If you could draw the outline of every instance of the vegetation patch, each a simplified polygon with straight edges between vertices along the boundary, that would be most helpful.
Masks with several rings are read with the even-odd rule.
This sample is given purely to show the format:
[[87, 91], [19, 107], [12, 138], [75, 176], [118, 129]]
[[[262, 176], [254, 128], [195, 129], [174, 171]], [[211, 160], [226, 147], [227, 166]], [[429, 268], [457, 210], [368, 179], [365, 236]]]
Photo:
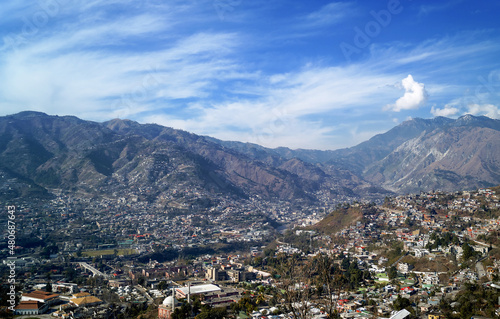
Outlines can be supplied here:
[[362, 220], [363, 216], [363, 210], [359, 207], [347, 205], [347, 206], [337, 208], [337, 209], [332, 212], [320, 222], [311, 228], [313, 229], [326, 234], [333, 234], [340, 231], [345, 228], [357, 222]]
[[82, 256], [89, 257], [93, 257], [105, 255], [129, 255], [138, 254], [138, 252], [134, 249], [107, 249], [105, 250], [94, 250], [82, 251]]

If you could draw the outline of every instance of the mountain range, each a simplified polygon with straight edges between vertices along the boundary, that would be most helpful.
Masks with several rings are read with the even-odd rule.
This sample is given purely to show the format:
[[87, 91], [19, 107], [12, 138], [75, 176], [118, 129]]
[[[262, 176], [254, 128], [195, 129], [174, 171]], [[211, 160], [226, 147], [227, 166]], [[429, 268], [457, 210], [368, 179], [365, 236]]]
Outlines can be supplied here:
[[241, 197], [259, 196], [265, 199], [295, 202], [317, 202], [325, 199], [379, 199], [390, 194], [410, 193], [437, 189], [451, 191], [500, 185], [500, 121], [481, 116], [466, 115], [457, 119], [439, 117], [432, 119], [411, 119], [354, 147], [328, 151], [281, 148], [271, 149], [254, 144], [220, 140], [154, 124], [140, 124], [134, 121], [117, 119], [101, 123], [82, 120], [73, 116], [52, 116], [42, 113], [28, 111], [0, 118], [0, 197], [5, 198], [28, 196], [46, 196], [54, 189], [83, 193], [93, 196], [116, 196], [128, 193], [137, 194], [145, 200], [160, 202], [168, 196], [176, 196], [186, 189], [205, 195], [207, 201], [214, 195]]

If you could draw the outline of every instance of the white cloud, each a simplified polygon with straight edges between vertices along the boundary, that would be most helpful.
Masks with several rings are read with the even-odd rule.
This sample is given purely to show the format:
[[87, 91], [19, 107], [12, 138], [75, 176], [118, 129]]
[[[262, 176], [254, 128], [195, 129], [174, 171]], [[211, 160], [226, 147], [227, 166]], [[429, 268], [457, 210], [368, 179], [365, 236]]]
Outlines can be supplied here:
[[352, 4], [348, 3], [338, 2], [333, 2], [323, 6], [323, 7], [317, 11], [313, 12], [306, 16], [306, 26], [322, 26], [331, 25], [337, 23], [355, 11], [352, 8]]
[[[499, 43], [492, 38], [488, 30], [476, 30], [459, 32], [452, 36], [448, 35], [443, 37], [430, 38], [417, 44], [410, 44], [406, 42], [398, 42], [386, 44], [375, 42], [370, 47], [371, 58], [373, 59], [373, 64], [379, 62], [385, 65], [387, 70], [399, 66], [418, 68], [420, 74], [434, 74], [433, 78], [446, 78], [447, 76], [454, 77], [456, 71], [458, 66], [467, 71], [477, 71], [477, 66], [499, 49]], [[449, 81], [448, 85], [455, 81]]]
[[463, 1], [461, 0], [453, 0], [447, 2], [435, 4], [427, 5], [422, 5], [420, 6], [419, 15], [426, 15], [430, 14], [434, 12], [438, 12], [447, 10], [451, 7], [456, 5]]
[[[129, 116], [156, 108], [151, 103], [156, 100], [182, 99], [207, 96], [214, 88], [214, 80], [224, 80], [226, 76], [238, 78], [237, 66], [224, 58], [239, 41], [233, 34], [212, 34], [204, 33], [188, 36], [176, 42], [170, 43], [170, 47], [150, 52], [128, 52], [97, 50], [88, 50], [84, 47], [78, 49], [61, 52], [61, 47], [66, 46], [64, 38], [60, 36], [44, 39], [13, 52], [6, 53], [0, 66], [0, 78], [9, 79], [0, 83], [0, 90], [2, 113], [8, 114], [20, 109], [31, 109], [54, 114], [71, 114], [90, 119], [108, 118], [112, 115]], [[99, 29], [104, 33], [108, 33], [109, 28], [89, 28], [76, 33], [93, 33], [99, 38]], [[245, 77], [250, 75], [239, 75]]]
[[468, 110], [466, 113], [474, 115], [484, 115], [491, 118], [496, 119], [500, 119], [500, 108], [494, 105], [490, 104], [481, 104], [483, 105], [476, 104], [472, 104], [468, 106]]
[[435, 116], [439, 116], [448, 117], [456, 115], [459, 111], [459, 109], [448, 104], [443, 107], [445, 108], [435, 108], [433, 105], [431, 109], [431, 114], [433, 114]]
[[[173, 0], [153, 0], [138, 4], [131, 0], [85, 0], [66, 1], [49, 20], [32, 35], [23, 35], [23, 16], [32, 19], [34, 12], [41, 10], [38, 4], [26, 5], [23, 1], [15, 0], [0, 9], [15, 26], [3, 28], [26, 38], [16, 51], [9, 45], [0, 46], [0, 116], [30, 109], [53, 114], [71, 114], [86, 119], [101, 121], [115, 117], [128, 118], [142, 122], [154, 122], [224, 139], [248, 141], [271, 146], [303, 147], [329, 149], [353, 145], [399, 122], [386, 114], [378, 114], [384, 105], [395, 102], [385, 108], [395, 111], [417, 109], [424, 103], [428, 91], [435, 105], [443, 105], [466, 90], [454, 72], [468, 73], [477, 68], [485, 52], [495, 56], [499, 49], [498, 41], [488, 40], [476, 33], [441, 39], [430, 39], [419, 44], [411, 43], [374, 41], [369, 49], [370, 58], [351, 64], [339, 63], [319, 54], [301, 56], [296, 40], [307, 42], [311, 34], [320, 37], [326, 26], [328, 35], [336, 31], [331, 26], [357, 14], [353, 3], [326, 1], [324, 6], [311, 13], [287, 19], [286, 34], [279, 30], [280, 20], [275, 32], [262, 32], [241, 22], [250, 22], [270, 8], [253, 9], [243, 3], [238, 7], [233, 5], [221, 21], [212, 0], [189, 1]], [[464, 112], [466, 103], [456, 104], [449, 102], [444, 108], [431, 108], [432, 114], [447, 116]], [[497, 114], [487, 103], [498, 104], [496, 100], [481, 99], [481, 106], [471, 107], [473, 112]], [[419, 71], [419, 78], [426, 86], [409, 76], [401, 82], [401, 68]], [[355, 121], [364, 121], [368, 117], [380, 122], [373, 128], [359, 124], [354, 131]], [[288, 54], [273, 55], [288, 50], [287, 43], [295, 43]], [[420, 116], [427, 109], [401, 115]], [[490, 92], [489, 85], [481, 87], [481, 95]], [[403, 83], [399, 86], [404, 92], [395, 90], [391, 83]], [[487, 80], [495, 86], [496, 77], [490, 76]]]
[[405, 92], [403, 96], [397, 100], [395, 104], [385, 106], [385, 110], [391, 110], [397, 112], [403, 110], [418, 109], [426, 100], [427, 94], [425, 89], [424, 84], [416, 82], [410, 74], [404, 79], [402, 81], [402, 87], [404, 88]]
[[326, 68], [310, 67], [299, 72], [274, 75], [261, 79], [262, 85], [254, 90], [259, 94], [257, 98], [228, 102], [219, 102], [208, 105], [204, 100], [192, 107], [193, 117], [183, 118], [172, 115], [156, 116], [149, 116], [142, 119], [143, 122], [152, 122], [222, 139], [237, 140], [256, 143], [269, 147], [287, 146], [294, 148], [305, 147], [323, 149], [330, 149], [352, 145], [359, 142], [361, 137], [370, 137], [371, 133], [356, 132], [356, 134], [350, 134], [349, 138], [339, 137], [334, 146], [331, 141], [335, 139], [332, 132], [339, 123], [329, 123], [322, 118], [337, 112], [358, 112], [365, 107], [370, 110], [374, 102], [380, 105], [392, 94], [387, 84], [395, 82], [396, 76], [360, 72], [362, 66], [339, 68]]

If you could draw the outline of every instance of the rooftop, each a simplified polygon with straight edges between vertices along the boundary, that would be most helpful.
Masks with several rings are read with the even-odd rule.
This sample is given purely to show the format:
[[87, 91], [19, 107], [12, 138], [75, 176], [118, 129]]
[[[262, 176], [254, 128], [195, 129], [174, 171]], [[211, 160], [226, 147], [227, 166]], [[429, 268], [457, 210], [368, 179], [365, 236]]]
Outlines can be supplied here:
[[210, 293], [218, 291], [221, 291], [221, 288], [213, 284], [206, 284], [204, 285], [200, 285], [188, 287], [177, 288], [176, 291], [181, 294], [185, 296], [190, 292], [192, 294], [203, 294]]
[[24, 297], [38, 299], [40, 299], [44, 301], [59, 297], [59, 295], [51, 292], [47, 292], [39, 290], [37, 290], [35, 291], [21, 295]]
[[29, 300], [31, 301], [21, 301], [20, 304], [15, 307], [16, 310], [32, 310], [39, 309], [41, 306], [42, 308], [43, 303], [33, 300]]
[[73, 298], [81, 298], [83, 297], [90, 296], [90, 293], [86, 292], [79, 292], [81, 293], [77, 293], [73, 294]]
[[103, 301], [98, 298], [93, 296], [85, 296], [87, 297], [78, 298], [74, 298], [70, 300], [73, 303], [79, 306], [83, 306], [84, 305], [98, 303], [102, 302]]

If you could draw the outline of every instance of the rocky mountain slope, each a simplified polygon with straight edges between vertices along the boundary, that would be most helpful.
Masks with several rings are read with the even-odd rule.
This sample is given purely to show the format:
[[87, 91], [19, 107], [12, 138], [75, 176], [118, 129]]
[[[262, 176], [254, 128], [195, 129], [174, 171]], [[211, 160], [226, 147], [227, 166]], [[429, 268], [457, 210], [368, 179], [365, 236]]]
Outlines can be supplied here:
[[[254, 159], [232, 149], [213, 142], [204, 137], [157, 125], [143, 125], [127, 120], [114, 120], [103, 123], [91, 122], [68, 116], [61, 117], [32, 112], [23, 112], [15, 115], [0, 118], [0, 169], [4, 181], [0, 188], [3, 195], [18, 196], [25, 194], [27, 189], [37, 189], [41, 194], [46, 189], [54, 188], [110, 196], [126, 193], [139, 194], [149, 200], [159, 201], [185, 190], [194, 191], [210, 200], [213, 196], [222, 194], [239, 197], [258, 195], [268, 200], [305, 201], [317, 201], [319, 195], [326, 191], [333, 197], [345, 194], [354, 194], [356, 188], [369, 187], [367, 183], [346, 171], [341, 177], [338, 172], [327, 173], [308, 163], [295, 159], [277, 161], [274, 165]], [[343, 186], [348, 185], [353, 189]]]
[[35, 112], [24, 112], [0, 118], [0, 195], [6, 197], [46, 195], [50, 189], [63, 189], [96, 195], [115, 196], [128, 193], [136, 194], [146, 200], [164, 203], [186, 190], [199, 194], [196, 201], [208, 202], [217, 195], [245, 198], [256, 195], [269, 200], [312, 202], [361, 198], [380, 198], [392, 191], [396, 193], [435, 189], [451, 190], [473, 188], [500, 184], [500, 121], [482, 117], [465, 116], [457, 120], [437, 118], [431, 120], [413, 119], [352, 148], [332, 151], [269, 149], [253, 144], [223, 141], [161, 126], [117, 119], [103, 123], [90, 122], [69, 116], [52, 116]]
[[324, 171], [335, 169], [349, 172], [372, 185], [398, 193], [407, 193], [439, 189], [449, 191], [491, 186], [500, 184], [500, 135], [500, 121], [481, 116], [466, 115], [456, 120], [442, 117], [431, 119], [414, 119], [406, 121], [385, 133], [377, 135], [369, 140], [351, 148], [330, 151], [278, 149], [268, 150], [256, 145], [231, 142], [219, 142], [233, 148], [254, 158], [268, 159], [295, 157], [318, 166]]
[[487, 118], [477, 118], [470, 116], [466, 116], [444, 126], [431, 130], [425, 130], [417, 136], [404, 142], [379, 161], [367, 165], [363, 175], [365, 179], [393, 190], [400, 192], [413, 192], [422, 188], [429, 189], [454, 190], [475, 188], [498, 185], [500, 181], [500, 126], [498, 122]]

